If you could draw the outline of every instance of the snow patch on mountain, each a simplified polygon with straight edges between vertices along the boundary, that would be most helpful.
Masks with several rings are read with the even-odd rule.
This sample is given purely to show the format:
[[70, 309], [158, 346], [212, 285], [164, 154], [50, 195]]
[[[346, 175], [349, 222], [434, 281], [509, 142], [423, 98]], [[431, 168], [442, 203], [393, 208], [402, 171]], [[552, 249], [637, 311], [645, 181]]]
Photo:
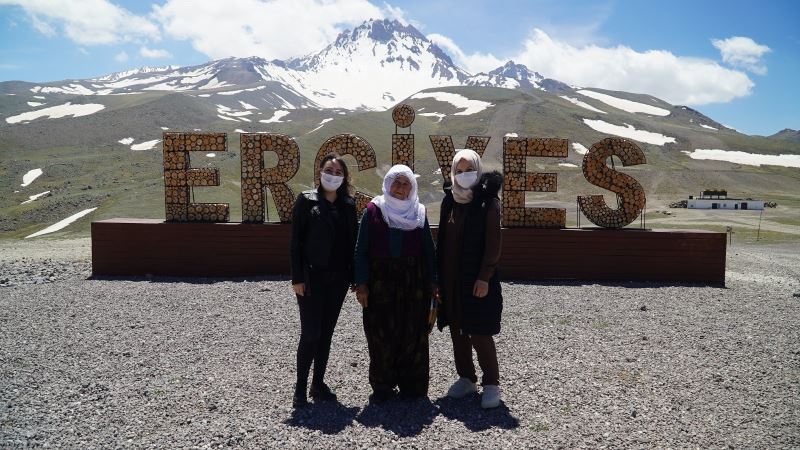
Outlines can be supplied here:
[[124, 138], [119, 140], [118, 142], [124, 145], [129, 145], [133, 143], [134, 142], [134, 138], [132, 137], [127, 137], [129, 138]]
[[593, 129], [602, 133], [611, 134], [622, 137], [632, 139], [637, 141], [661, 146], [667, 143], [676, 143], [675, 137], [669, 137], [658, 133], [642, 130], [638, 130], [634, 127], [628, 124], [623, 124], [624, 126], [615, 125], [599, 120], [583, 119], [584, 123]]
[[42, 117], [46, 117], [51, 119], [60, 118], [67, 116], [78, 117], [93, 114], [104, 109], [106, 105], [98, 104], [80, 104], [72, 105], [70, 101], [64, 104], [27, 112], [6, 118], [6, 122], [10, 124], [25, 123]]
[[463, 108], [464, 110], [456, 113], [453, 115], [473, 115], [495, 105], [488, 102], [477, 100], [472, 100], [459, 94], [442, 92], [420, 92], [410, 97], [412, 99], [432, 98], [438, 101], [448, 103], [457, 108]]
[[227, 86], [231, 86], [228, 83], [219, 81], [216, 77], [214, 77], [207, 83], [198, 89], [203, 89], [205, 90], [210, 89], [214, 89]]
[[155, 77], [139, 78], [134, 78], [120, 79], [114, 82], [106, 83], [100, 85], [95, 84], [91, 85], [96, 88], [113, 89], [127, 88], [128, 87], [149, 84], [159, 83], [170, 78], [166, 76], [153, 76]]
[[97, 207], [86, 209], [70, 216], [46, 228], [30, 235], [26, 236], [25, 239], [39, 236], [61, 230], [81, 218], [97, 209]]
[[150, 150], [154, 148], [161, 140], [159, 139], [154, 139], [156, 140], [147, 141], [132, 145], [130, 147], [131, 150], [136, 151]]
[[691, 152], [682, 151], [691, 158], [698, 160], [713, 160], [722, 161], [753, 166], [769, 165], [787, 167], [800, 168], [800, 155], [783, 154], [777, 155], [772, 155], [751, 153], [740, 151], [731, 151], [719, 149], [697, 149]]
[[51, 191], [47, 190], [49, 191], [47, 191], [29, 196], [29, 199], [24, 201], [20, 203], [21, 205], [30, 203], [44, 196], [48, 195]]
[[290, 114], [290, 112], [289, 111], [281, 110], [276, 110], [270, 118], [262, 120], [259, 120], [259, 122], [264, 123], [280, 123], [284, 122], [280, 119]]
[[660, 116], [667, 116], [671, 113], [665, 109], [646, 104], [618, 98], [613, 96], [593, 91], [583, 89], [576, 91], [580, 94], [598, 100], [611, 106], [631, 113], [642, 113]]
[[576, 98], [569, 97], [564, 95], [559, 96], [559, 97], [568, 101], [576, 105], [586, 109], [592, 111], [604, 114], [606, 114], [606, 112], [596, 108], [586, 103], [581, 101]]
[[446, 115], [446, 114], [435, 112], [429, 112], [425, 113], [421, 113], [417, 115], [421, 116], [432, 117], [436, 117], [437, 119], [437, 123], [441, 122]]
[[583, 145], [579, 143], [572, 143], [572, 147], [575, 152], [581, 155], [586, 155], [584, 154], [588, 153], [588, 149]]
[[79, 84], [74, 83], [65, 86], [57, 87], [41, 87], [37, 86], [31, 89], [32, 92], [37, 93], [56, 93], [76, 95], [94, 95], [95, 92]]
[[41, 168], [37, 168], [28, 171], [27, 173], [23, 175], [21, 187], [26, 187], [32, 183], [36, 179], [43, 174], [43, 170]]
[[192, 86], [181, 86], [177, 80], [174, 80], [162, 83], [161, 83], [143, 88], [143, 90], [154, 91], [187, 91], [192, 89]]
[[91, 79], [91, 81], [104, 82], [113, 82], [120, 79], [130, 77], [136, 75], [158, 72], [163, 72], [178, 69], [178, 66], [170, 65], [169, 66], [155, 67], [147, 66], [129, 70], [113, 73], [102, 77]]
[[320, 129], [327, 123], [333, 120], [333, 118], [326, 118], [321, 121], [318, 126], [307, 133], [305, 134], [310, 134]]

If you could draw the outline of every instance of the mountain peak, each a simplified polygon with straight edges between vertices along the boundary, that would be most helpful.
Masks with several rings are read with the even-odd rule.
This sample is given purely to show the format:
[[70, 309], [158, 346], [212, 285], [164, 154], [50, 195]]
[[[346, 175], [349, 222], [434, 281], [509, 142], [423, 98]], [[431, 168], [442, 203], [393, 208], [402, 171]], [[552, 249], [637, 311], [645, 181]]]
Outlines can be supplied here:
[[428, 40], [421, 32], [411, 25], [404, 25], [396, 19], [392, 20], [388, 19], [370, 19], [351, 30], [347, 29], [338, 35], [333, 45], [338, 46], [343, 46], [350, 42], [356, 41], [361, 38], [368, 38], [374, 41], [385, 44], [402, 37], [407, 36], [415, 39]]
[[517, 64], [512, 60], [510, 60], [502, 66], [488, 73], [488, 75], [501, 75], [521, 82], [524, 81], [532, 82], [534, 84], [542, 80], [544, 77], [537, 72], [532, 71], [522, 64]]
[[[390, 107], [400, 99], [426, 88], [440, 86], [459, 85], [468, 77], [467, 73], [455, 65], [445, 53], [411, 25], [405, 25], [397, 20], [381, 19], [371, 19], [350, 30], [346, 30], [339, 34], [335, 41], [317, 53], [288, 61], [287, 67], [300, 73], [306, 85], [324, 86], [323, 90], [339, 92], [342, 96], [335, 98], [325, 94], [316, 101], [321, 105], [343, 104], [351, 108]], [[353, 77], [359, 77], [359, 83], [352, 83]]]
[[800, 131], [788, 128], [786, 128], [768, 137], [793, 142], [800, 142]]
[[468, 85], [479, 86], [498, 86], [512, 89], [519, 88], [531, 88], [542, 89], [540, 82], [545, 78], [538, 73], [530, 70], [524, 65], [520, 64], [516, 64], [513, 60], [510, 60], [503, 65], [487, 73], [482, 72], [471, 77], [467, 82]]

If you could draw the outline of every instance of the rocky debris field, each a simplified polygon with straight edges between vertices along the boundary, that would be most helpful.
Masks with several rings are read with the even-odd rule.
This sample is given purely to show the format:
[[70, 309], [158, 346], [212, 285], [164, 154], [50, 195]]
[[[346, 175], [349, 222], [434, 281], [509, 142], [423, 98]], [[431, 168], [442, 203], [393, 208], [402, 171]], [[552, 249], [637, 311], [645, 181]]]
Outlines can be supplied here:
[[601, 284], [577, 282], [503, 283], [505, 306], [502, 333], [497, 337], [504, 405], [492, 411], [480, 410], [478, 395], [454, 401], [444, 395], [456, 377], [448, 334], [434, 331], [431, 341], [431, 385], [428, 399], [371, 404], [367, 375], [368, 359], [358, 303], [349, 295], [336, 330], [327, 381], [338, 392], [338, 401], [315, 404], [294, 412], [291, 399], [299, 325], [296, 303], [286, 279], [91, 279], [88, 241], [0, 241], [0, 447], [41, 446], [75, 448], [143, 447], [359, 448], [376, 447], [432, 448], [509, 448], [530, 447], [599, 448], [798, 448], [800, 438], [800, 246], [731, 248], [726, 287], [686, 286], [641, 283]]

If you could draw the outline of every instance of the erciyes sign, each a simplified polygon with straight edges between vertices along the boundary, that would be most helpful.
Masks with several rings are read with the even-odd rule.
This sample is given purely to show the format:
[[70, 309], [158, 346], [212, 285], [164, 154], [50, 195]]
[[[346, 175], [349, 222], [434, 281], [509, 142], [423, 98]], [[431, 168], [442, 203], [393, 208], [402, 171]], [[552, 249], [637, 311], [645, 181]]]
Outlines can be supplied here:
[[[289, 222], [294, 195], [289, 184], [300, 166], [300, 150], [295, 140], [283, 134], [269, 133], [242, 133], [240, 137], [242, 222], [261, 223], [265, 220], [265, 194], [269, 189], [275, 202], [281, 222]], [[502, 193], [503, 227], [565, 228], [567, 210], [560, 208], [525, 207], [525, 192], [555, 192], [557, 188], [557, 173], [527, 172], [526, 157], [544, 157], [563, 158], [568, 156], [568, 140], [554, 138], [505, 137], [503, 141], [503, 163], [504, 181]], [[163, 139], [166, 220], [176, 222], [229, 222], [229, 205], [224, 203], [193, 203], [190, 199], [190, 187], [219, 185], [219, 171], [212, 168], [192, 169], [189, 164], [189, 151], [219, 152], [228, 150], [226, 133], [194, 133], [164, 132]], [[582, 171], [588, 183], [616, 193], [618, 208], [612, 209], [606, 204], [602, 195], [578, 196], [577, 200], [584, 215], [599, 227], [620, 228], [634, 221], [644, 208], [646, 200], [642, 185], [631, 176], [608, 167], [606, 160], [612, 156], [618, 157], [625, 166], [646, 164], [644, 152], [634, 143], [620, 138], [606, 138], [594, 144], [583, 158]], [[359, 172], [376, 167], [376, 156], [372, 146], [364, 139], [354, 134], [339, 134], [329, 138], [321, 145], [314, 162], [316, 168], [326, 154], [333, 152], [354, 157]], [[451, 162], [456, 150], [450, 135], [431, 135], [430, 140], [444, 180], [449, 181]], [[392, 164], [404, 164], [414, 169], [414, 134], [392, 134]], [[396, 125], [407, 129], [414, 120], [414, 110], [407, 105], [400, 105], [393, 110], [393, 118]], [[490, 138], [486, 136], [469, 136], [464, 147], [483, 155]], [[274, 151], [278, 161], [275, 167], [265, 168], [263, 154]], [[355, 195], [360, 211], [371, 197], [359, 191]], [[319, 186], [319, 173], [315, 171], [315, 185]]]

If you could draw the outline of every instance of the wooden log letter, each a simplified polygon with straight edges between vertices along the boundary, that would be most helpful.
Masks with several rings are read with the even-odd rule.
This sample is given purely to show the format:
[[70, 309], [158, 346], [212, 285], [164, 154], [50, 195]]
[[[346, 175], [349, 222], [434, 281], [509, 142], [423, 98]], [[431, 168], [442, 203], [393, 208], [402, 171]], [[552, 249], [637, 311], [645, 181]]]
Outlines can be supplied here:
[[219, 186], [219, 171], [215, 168], [191, 169], [190, 164], [189, 151], [220, 152], [227, 150], [226, 133], [191, 133], [163, 132], [163, 160], [165, 191], [165, 216], [167, 221], [182, 222], [228, 222], [230, 218], [229, 207], [228, 203], [192, 203], [190, 197], [190, 191], [192, 187], [203, 186]]
[[[294, 139], [283, 134], [263, 133], [241, 133], [240, 137], [241, 171], [242, 222], [260, 223], [265, 221], [265, 190], [269, 189], [275, 202], [280, 222], [290, 222], [294, 196], [293, 192], [288, 183], [297, 172], [300, 164], [300, 154], [299, 147]], [[268, 169], [264, 167], [263, 152], [273, 152], [277, 154], [278, 161], [276, 166]]]
[[646, 163], [645, 155], [636, 144], [628, 140], [620, 138], [606, 138], [594, 144], [583, 158], [582, 169], [586, 180], [592, 184], [616, 193], [617, 199], [617, 209], [610, 208], [606, 203], [602, 195], [578, 196], [578, 202], [583, 213], [590, 221], [599, 226], [607, 228], [622, 228], [634, 221], [644, 208], [646, 203], [646, 199], [644, 189], [638, 181], [630, 176], [607, 167], [606, 161], [613, 156], [619, 157], [624, 167]]
[[525, 208], [525, 191], [544, 192], [557, 192], [557, 173], [528, 173], [526, 169], [526, 157], [548, 157], [563, 158], [568, 156], [568, 140], [555, 138], [539, 138], [505, 137], [503, 143], [503, 165], [504, 177], [502, 205], [503, 209], [503, 225], [507, 227], [563, 228], [566, 224], [566, 210], [559, 208]]

